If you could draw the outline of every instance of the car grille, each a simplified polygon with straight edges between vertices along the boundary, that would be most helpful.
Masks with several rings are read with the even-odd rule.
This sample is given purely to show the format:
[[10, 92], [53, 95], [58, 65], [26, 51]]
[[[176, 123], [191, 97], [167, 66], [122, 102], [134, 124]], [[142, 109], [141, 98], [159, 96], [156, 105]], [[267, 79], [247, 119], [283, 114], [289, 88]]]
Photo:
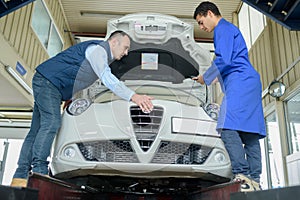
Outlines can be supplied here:
[[[139, 163], [139, 161], [136, 154], [133, 150], [131, 146], [130, 141], [122, 141], [116, 140], [114, 141], [95, 141], [91, 142], [77, 143], [77, 147], [78, 146], [82, 154], [87, 161], [110, 162], [135, 163]], [[159, 146], [159, 148], [152, 159], [151, 163], [164, 164], [181, 164], [185, 165], [194, 164], [203, 164], [209, 155], [212, 149], [208, 147], [199, 145], [183, 143], [162, 141]]]
[[97, 141], [91, 142], [77, 143], [78, 146], [82, 154], [87, 161], [112, 162], [122, 162], [137, 163], [139, 162], [136, 155], [131, 146], [129, 141], [121, 141], [115, 140], [117, 141]]
[[211, 152], [212, 148], [204, 146], [192, 144], [174, 142], [170, 142], [162, 141], [160, 144], [159, 148], [152, 161], [152, 163], [171, 164], [203, 164]]
[[148, 151], [156, 137], [158, 133], [159, 129], [162, 119], [163, 115], [163, 111], [164, 111], [162, 107], [155, 106], [153, 110], [149, 113], [145, 113], [137, 106], [132, 106], [130, 107], [130, 111], [132, 122], [133, 127], [136, 137], [137, 141], [139, 142], [140, 146], [143, 151]]

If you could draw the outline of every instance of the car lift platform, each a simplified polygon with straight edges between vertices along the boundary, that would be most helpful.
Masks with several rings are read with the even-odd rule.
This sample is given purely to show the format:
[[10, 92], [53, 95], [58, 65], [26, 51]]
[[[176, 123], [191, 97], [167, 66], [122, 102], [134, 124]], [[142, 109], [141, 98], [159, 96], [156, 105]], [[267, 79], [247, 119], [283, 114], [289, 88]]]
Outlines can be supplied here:
[[36, 174], [32, 174], [29, 178], [27, 188], [19, 188], [0, 185], [0, 199], [7, 200], [64, 200], [68, 199], [77, 200], [261, 200], [282, 200], [280, 199], [298, 200], [300, 195], [300, 186], [289, 187], [276, 189], [266, 190], [254, 192], [240, 192], [240, 183], [235, 183], [231, 182], [217, 185], [202, 189], [198, 191], [195, 191], [190, 194], [182, 196], [183, 195], [153, 194], [110, 193], [105, 193], [97, 192], [88, 187], [79, 186], [53, 178]]

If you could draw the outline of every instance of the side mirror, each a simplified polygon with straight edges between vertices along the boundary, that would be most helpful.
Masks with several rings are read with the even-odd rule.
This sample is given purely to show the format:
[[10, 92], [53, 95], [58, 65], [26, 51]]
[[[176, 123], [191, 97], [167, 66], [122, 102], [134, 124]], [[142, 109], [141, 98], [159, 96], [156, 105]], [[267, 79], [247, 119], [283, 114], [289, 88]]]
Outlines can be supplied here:
[[282, 82], [275, 80], [273, 81], [272, 81], [268, 88], [268, 93], [273, 97], [278, 98], [284, 95], [285, 91], [285, 87], [286, 88], [284, 84]]

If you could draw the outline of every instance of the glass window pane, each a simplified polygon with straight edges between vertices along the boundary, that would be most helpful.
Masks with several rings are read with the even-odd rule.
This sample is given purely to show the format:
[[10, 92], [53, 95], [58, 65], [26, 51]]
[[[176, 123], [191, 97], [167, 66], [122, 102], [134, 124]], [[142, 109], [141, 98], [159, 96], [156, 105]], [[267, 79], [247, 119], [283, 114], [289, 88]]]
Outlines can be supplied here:
[[264, 27], [264, 21], [263, 14], [253, 8], [249, 6], [250, 21], [251, 27], [250, 26], [251, 32], [252, 45], [256, 41], [261, 32], [263, 31]]
[[267, 170], [271, 173], [269, 174], [268, 174], [270, 182], [269, 185], [273, 188], [283, 187], [284, 185], [284, 173], [282, 155], [282, 151], [280, 138], [280, 134], [277, 120], [275, 112], [271, 113], [268, 117], [267, 115], [266, 121], [267, 137], [266, 136], [267, 143], [266, 148], [268, 159], [268, 165], [266, 165], [270, 168]]
[[[7, 141], [9, 144], [8, 149], [5, 166], [4, 174], [2, 182], [3, 185], [10, 185], [13, 175], [17, 167], [17, 163], [19, 156], [20, 151], [23, 143], [23, 140], [21, 139], [8, 139]], [[3, 145], [4, 141], [6, 141], [6, 139], [0, 139], [0, 145]], [[2, 149], [0, 149], [0, 152], [4, 150]], [[2, 159], [4, 157], [1, 157], [1, 161]], [[3, 154], [2, 152], [1, 154]]]
[[54, 56], [62, 50], [63, 46], [62, 42], [56, 29], [53, 24], [52, 26], [51, 35], [50, 35], [48, 48], [48, 52], [50, 56], [50, 57]]
[[249, 23], [249, 18], [248, 5], [244, 3], [243, 4], [240, 11], [238, 15], [239, 27], [240, 30], [244, 38], [248, 49], [250, 49], [251, 45], [251, 39]]
[[287, 113], [289, 128], [289, 142], [291, 154], [296, 153], [294, 152], [299, 152], [300, 136], [300, 114], [299, 116], [300, 110], [300, 93], [298, 93], [298, 94], [288, 101], [287, 102]]
[[266, 151], [265, 152], [266, 146], [265, 141], [266, 140], [262, 139], [258, 142], [260, 142], [261, 149], [262, 165], [262, 172], [260, 178], [260, 184], [262, 188], [263, 189], [267, 189], [269, 188], [268, 184], [268, 180], [267, 163], [269, 162], [266, 162], [267, 158]]
[[48, 40], [50, 28], [51, 20], [46, 9], [43, 4], [42, 1], [38, 0], [35, 4], [32, 19], [32, 27], [35, 32], [42, 43], [45, 47], [46, 49], [48, 45]]

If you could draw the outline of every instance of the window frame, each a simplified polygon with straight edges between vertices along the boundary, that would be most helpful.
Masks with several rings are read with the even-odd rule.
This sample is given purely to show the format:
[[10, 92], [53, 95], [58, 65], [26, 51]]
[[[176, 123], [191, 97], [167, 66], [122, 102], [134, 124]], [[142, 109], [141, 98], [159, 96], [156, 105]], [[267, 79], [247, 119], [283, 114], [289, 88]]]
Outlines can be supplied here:
[[[264, 149], [265, 159], [262, 159], [262, 162], [266, 162], [265, 168], [267, 175], [267, 184], [268, 188], [277, 188], [284, 187], [286, 186], [285, 179], [285, 164], [283, 158], [282, 138], [280, 136], [280, 127], [278, 115], [278, 110], [276, 110], [276, 106], [274, 105], [273, 105], [265, 116], [266, 132], [266, 136], [264, 140]], [[276, 123], [277, 129], [276, 131], [270, 129], [269, 122], [272, 126], [272, 124]], [[271, 118], [274, 118], [275, 121], [270, 121]], [[278, 139], [278, 141], [277, 142], [273, 139]], [[274, 181], [277, 179], [279, 182]], [[275, 151], [280, 151], [276, 153]], [[277, 136], [275, 135], [273, 134], [277, 134]], [[276, 156], [280, 155], [280, 157]]]
[[[249, 4], [243, 3], [238, 13], [238, 20], [239, 28], [245, 40], [248, 50], [249, 50], [259, 37], [259, 36], [263, 31], [267, 25], [266, 18], [266, 16], [248, 5]], [[260, 14], [262, 17], [262, 21], [263, 27], [262, 25], [261, 30], [254, 35], [253, 28], [253, 23], [251, 26], [251, 19], [253, 19], [253, 17], [251, 17], [251, 12], [252, 14], [255, 13]], [[242, 23], [241, 18], [241, 16], [245, 13], [241, 13], [241, 10], [242, 12], [244, 8], [246, 12], [245, 16], [245, 22], [246, 26], [241, 26]], [[255, 39], [254, 37], [255, 35]]]
[[[44, 0], [37, 0], [34, 4], [33, 8], [31, 21], [30, 26], [34, 33], [49, 56], [49, 57], [53, 57], [54, 56], [58, 53], [62, 51], [64, 47], [64, 42], [63, 38], [60, 33], [50, 12]], [[36, 4], [39, 2], [40, 2], [45, 10], [46, 10], [46, 14], [49, 16], [50, 20], [49, 29], [47, 37], [47, 41], [45, 45], [41, 38], [41, 37], [35, 28], [33, 24], [34, 19], [33, 18], [35, 17], [34, 13], [36, 8]], [[49, 52], [49, 45], [51, 38], [53, 29], [55, 30], [58, 36], [61, 47], [60, 51], [54, 52], [55, 53]]]
[[285, 119], [287, 130], [287, 136], [288, 150], [288, 154], [291, 155], [296, 153], [300, 153], [300, 138], [297, 144], [298, 146], [298, 150], [294, 150], [293, 147], [293, 140], [291, 127], [290, 122], [289, 111], [288, 106], [288, 102], [292, 100], [292, 99], [298, 95], [300, 96], [300, 89], [299, 89], [294, 92], [293, 93], [288, 99], [284, 101], [284, 105]]

